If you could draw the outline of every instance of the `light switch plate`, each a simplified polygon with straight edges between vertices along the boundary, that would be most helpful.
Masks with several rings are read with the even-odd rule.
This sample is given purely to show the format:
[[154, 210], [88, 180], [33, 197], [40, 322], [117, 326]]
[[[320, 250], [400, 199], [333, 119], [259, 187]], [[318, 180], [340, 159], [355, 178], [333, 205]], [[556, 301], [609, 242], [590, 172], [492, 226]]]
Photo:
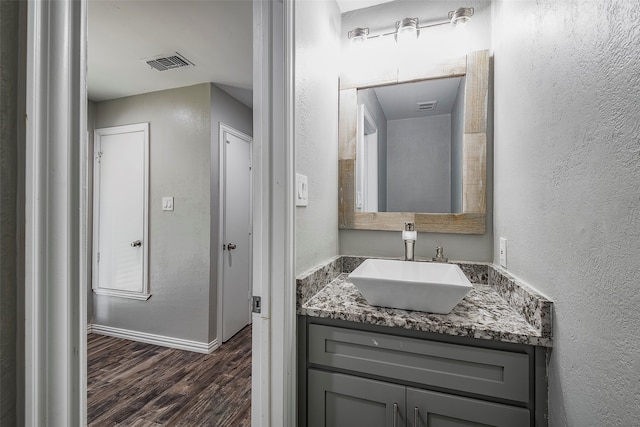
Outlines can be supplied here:
[[308, 177], [304, 175], [300, 174], [296, 174], [296, 206], [308, 206]]
[[162, 197], [162, 210], [165, 211], [173, 211], [174, 209], [174, 197]]
[[500, 256], [499, 262], [502, 267], [507, 268], [507, 239], [503, 238], [500, 238], [499, 256]]

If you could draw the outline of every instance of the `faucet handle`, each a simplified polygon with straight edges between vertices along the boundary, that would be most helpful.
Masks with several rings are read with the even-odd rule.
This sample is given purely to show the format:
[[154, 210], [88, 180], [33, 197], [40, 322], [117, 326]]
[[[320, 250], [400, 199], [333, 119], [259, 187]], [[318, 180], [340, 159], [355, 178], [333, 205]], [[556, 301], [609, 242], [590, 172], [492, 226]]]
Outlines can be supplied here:
[[444, 255], [443, 251], [443, 247], [439, 246], [437, 247], [436, 248], [436, 256], [432, 258], [432, 261], [441, 262], [448, 262], [448, 258], [445, 258]]
[[404, 231], [415, 231], [415, 223], [411, 222], [405, 222], [404, 225]]

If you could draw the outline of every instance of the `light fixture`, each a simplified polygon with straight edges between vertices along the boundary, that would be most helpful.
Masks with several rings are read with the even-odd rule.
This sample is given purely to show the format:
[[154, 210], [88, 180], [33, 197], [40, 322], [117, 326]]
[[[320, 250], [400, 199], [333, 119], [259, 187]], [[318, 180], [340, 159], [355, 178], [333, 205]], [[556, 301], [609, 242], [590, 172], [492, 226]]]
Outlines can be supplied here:
[[456, 25], [468, 22], [474, 13], [474, 8], [461, 7], [448, 13], [448, 18], [436, 21], [431, 21], [423, 25], [419, 25], [419, 18], [406, 18], [396, 22], [393, 30], [377, 34], [370, 34], [369, 27], [358, 27], [348, 32], [348, 39], [354, 42], [363, 42], [369, 39], [394, 35], [398, 42], [405, 39], [417, 39], [422, 29], [435, 26], [450, 24]]
[[401, 21], [396, 21], [396, 41], [399, 42], [408, 41], [417, 39], [419, 35], [418, 22], [418, 18], [405, 18]]
[[367, 41], [366, 40], [369, 33], [369, 28], [356, 28], [348, 32], [348, 39], [350, 39], [355, 43]]
[[448, 15], [449, 21], [450, 19], [451, 24], [457, 25], [459, 24], [463, 24], [469, 21], [471, 16], [475, 13], [473, 8], [467, 8], [463, 7], [457, 9], [454, 11], [450, 11]]

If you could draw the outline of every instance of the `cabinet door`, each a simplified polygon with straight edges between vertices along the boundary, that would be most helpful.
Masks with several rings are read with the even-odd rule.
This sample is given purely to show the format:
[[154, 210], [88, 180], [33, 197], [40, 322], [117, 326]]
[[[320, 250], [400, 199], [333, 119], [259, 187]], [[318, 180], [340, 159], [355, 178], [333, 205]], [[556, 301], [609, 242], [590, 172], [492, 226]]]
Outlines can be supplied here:
[[353, 376], [310, 369], [308, 373], [308, 403], [307, 414], [309, 427], [406, 427], [405, 413], [406, 393], [406, 387]]
[[435, 392], [407, 388], [407, 426], [412, 427], [477, 427], [484, 426], [507, 427], [525, 427], [530, 426], [530, 414], [527, 409], [515, 407]]

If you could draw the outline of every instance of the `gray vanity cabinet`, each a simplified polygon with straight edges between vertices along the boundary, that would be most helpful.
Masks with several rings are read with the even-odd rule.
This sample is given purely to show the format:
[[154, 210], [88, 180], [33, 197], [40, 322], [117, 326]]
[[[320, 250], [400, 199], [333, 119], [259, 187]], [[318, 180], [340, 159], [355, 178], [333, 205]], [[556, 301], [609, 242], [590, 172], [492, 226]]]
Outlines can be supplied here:
[[[545, 426], [546, 390], [538, 378], [545, 372], [536, 372], [539, 357], [533, 347], [444, 336], [439, 334], [413, 333], [349, 322], [310, 318], [303, 318], [300, 322], [301, 329], [300, 396], [301, 400], [299, 426], [320, 427], [375, 427], [448, 427], [481, 426], [512, 427]], [[543, 401], [536, 404], [536, 398]]]

